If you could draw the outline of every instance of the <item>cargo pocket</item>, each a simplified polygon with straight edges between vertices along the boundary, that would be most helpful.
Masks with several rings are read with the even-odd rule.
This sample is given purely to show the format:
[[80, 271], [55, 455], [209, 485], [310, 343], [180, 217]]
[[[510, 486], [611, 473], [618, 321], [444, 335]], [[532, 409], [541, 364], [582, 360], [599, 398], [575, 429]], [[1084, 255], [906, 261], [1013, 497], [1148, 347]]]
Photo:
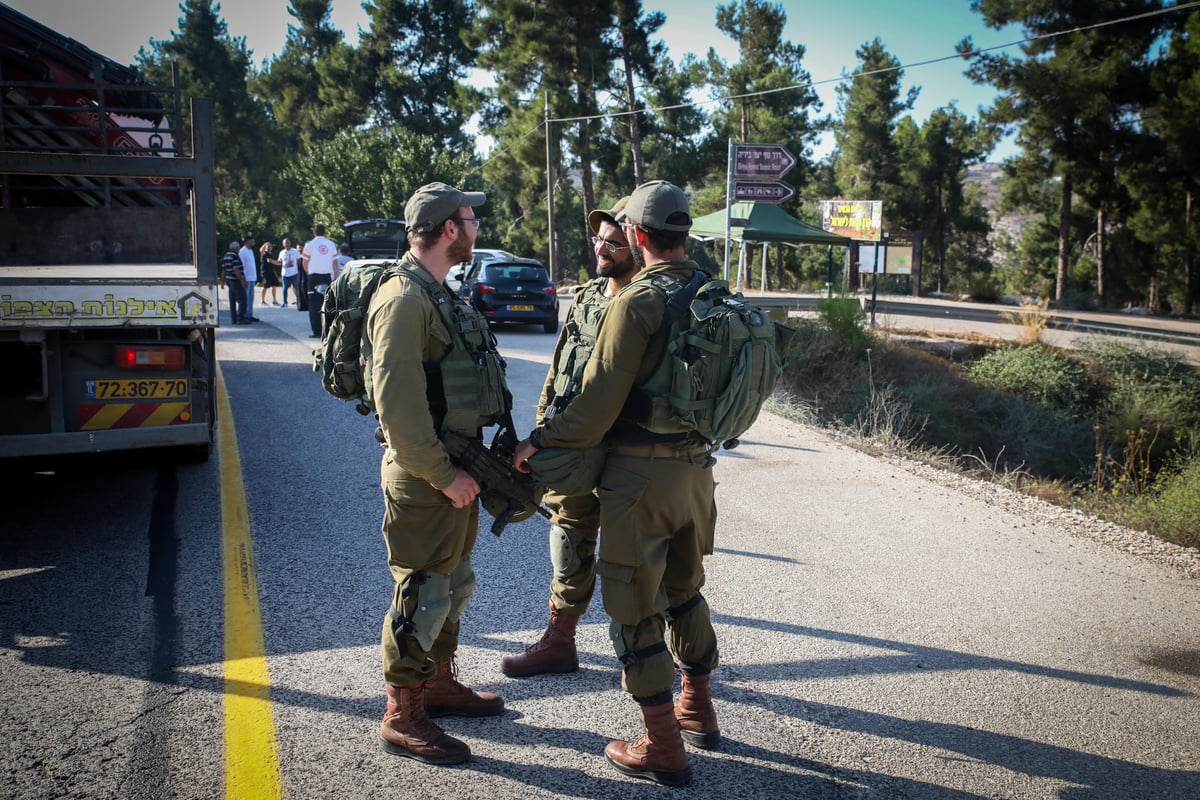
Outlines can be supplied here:
[[456, 512], [448, 498], [426, 481], [412, 477], [386, 479], [383, 488], [386, 500], [382, 527], [387, 546], [389, 561], [408, 569], [419, 570], [448, 561], [455, 556], [454, 536], [436, 535], [449, 527], [448, 516]]
[[602, 474], [597, 492], [600, 503], [601, 531], [598, 556], [600, 561], [612, 566], [639, 567], [642, 563], [642, 547], [640, 526], [637, 511], [649, 482], [650, 477], [623, 467], [620, 459], [611, 456]]
[[634, 567], [609, 563], [601, 559], [596, 562], [596, 572], [599, 579], [599, 590], [604, 610], [611, 620], [621, 625], [634, 625], [653, 612], [652, 608], [648, 610], [635, 588], [634, 579], [636, 571]]

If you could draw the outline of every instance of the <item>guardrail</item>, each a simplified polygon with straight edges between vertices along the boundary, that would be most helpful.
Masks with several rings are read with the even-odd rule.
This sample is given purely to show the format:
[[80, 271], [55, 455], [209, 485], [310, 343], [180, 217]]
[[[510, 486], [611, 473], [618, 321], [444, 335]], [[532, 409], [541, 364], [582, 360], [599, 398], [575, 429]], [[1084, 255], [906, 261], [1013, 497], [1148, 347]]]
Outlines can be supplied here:
[[[1133, 337], [1200, 348], [1200, 322], [1159, 318], [1131, 319], [1122, 315], [1097, 312], [1083, 313], [1050, 309], [1040, 313], [1047, 317], [1047, 326], [1057, 330], [1117, 336]], [[1014, 324], [1010, 316], [1020, 311], [1016, 308], [1005, 308], [927, 299], [918, 301], [888, 298], [879, 298], [876, 302], [876, 314], [999, 324]], [[784, 309], [814, 312], [823, 295], [746, 294], [747, 298], [766, 309]]]

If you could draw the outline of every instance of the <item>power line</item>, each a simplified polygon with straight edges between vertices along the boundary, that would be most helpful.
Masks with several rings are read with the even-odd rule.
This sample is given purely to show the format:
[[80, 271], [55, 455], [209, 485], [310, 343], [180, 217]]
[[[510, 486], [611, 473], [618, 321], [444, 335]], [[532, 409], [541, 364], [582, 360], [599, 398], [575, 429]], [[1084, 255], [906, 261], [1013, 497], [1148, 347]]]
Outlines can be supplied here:
[[847, 76], [806, 82], [783, 87], [666, 106], [608, 113], [551, 119], [550, 123], [565, 123], [609, 119], [643, 113], [658, 113], [679, 109], [731, 102], [743, 99], [814, 87], [849, 80], [932, 65], [947, 61], [965, 59], [993, 51], [1006, 49], [1026, 44], [1134, 21], [1193, 8], [1200, 7], [1200, 0], [1186, 3], [1117, 19], [1105, 21], [1068, 30], [1038, 35], [1008, 43], [930, 59], [897, 66], [857, 72]]
[[538, 123], [519, 135], [505, 147], [498, 147], [481, 159], [478, 169], [470, 172], [481, 171], [486, 163], [510, 150], [517, 143], [552, 123], [566, 123], [619, 118], [641, 113], [655, 113], [722, 103], [799, 89], [808, 88], [864, 77], [928, 66], [953, 60], [965, 59], [991, 52], [1015, 47], [1036, 42], [1200, 7], [1200, 0], [1185, 3], [1130, 16], [1077, 27], [1069, 30], [1044, 34], [990, 47], [874, 70], [856, 72], [851, 75], [814, 81], [766, 90], [665, 106], [601, 114], [547, 119]]

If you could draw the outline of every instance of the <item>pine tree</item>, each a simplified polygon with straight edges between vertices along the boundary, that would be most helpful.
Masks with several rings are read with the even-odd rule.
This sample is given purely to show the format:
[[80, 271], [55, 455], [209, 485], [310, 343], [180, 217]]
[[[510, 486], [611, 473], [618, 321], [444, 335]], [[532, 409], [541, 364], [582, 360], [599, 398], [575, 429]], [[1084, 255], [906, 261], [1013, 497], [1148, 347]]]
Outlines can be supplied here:
[[[255, 228], [266, 223], [261, 210], [269, 203], [274, 177], [282, 163], [282, 137], [264, 105], [252, 98], [247, 88], [251, 75], [251, 55], [243, 37], [232, 37], [212, 0], [184, 0], [178, 30], [172, 39], [150, 41], [150, 50], [142, 47], [137, 56], [138, 66], [151, 81], [169, 85], [172, 61], [178, 65], [179, 82], [183, 97], [206, 97], [213, 100], [214, 180], [219, 229], [238, 231], [237, 235], [261, 232]], [[186, 122], [178, 134], [186, 139], [190, 129]], [[260, 209], [251, 214], [246, 209]]]
[[[562, 276], [561, 263], [569, 254], [559, 246], [572, 247], [569, 257], [587, 262], [589, 274], [594, 274], [594, 253], [580, 246], [589, 232], [585, 214], [596, 206], [593, 167], [601, 125], [596, 95], [613, 91], [612, 49], [605, 44], [605, 32], [611, 30], [614, 10], [613, 0], [548, 0], [533, 5], [522, 0], [481, 0], [472, 42], [480, 47], [479, 64], [493, 73], [497, 87], [491, 92], [496, 103], [484, 114], [485, 130], [496, 138], [499, 149], [514, 147], [521, 155], [523, 179], [520, 183], [517, 218], [531, 220], [546, 200], [534, 186], [545, 187], [545, 164], [548, 151], [554, 186], [566, 177], [560, 162], [564, 157], [580, 177], [581, 203], [576, 206], [565, 198], [560, 198], [569, 214], [562, 230], [572, 234], [560, 242], [557, 234], [546, 243], [554, 278]], [[550, 124], [545, 132], [551, 138], [536, 164], [528, 147], [513, 140], [526, 137], [535, 97], [540, 111], [548, 97], [552, 116], [565, 122]], [[511, 163], [502, 168], [491, 168], [491, 175], [511, 171]], [[540, 184], [531, 179], [540, 174]]]
[[[807, 173], [813, 147], [823, 127], [823, 121], [813, 119], [811, 113], [821, 110], [821, 102], [811, 84], [811, 76], [802, 66], [806, 48], [782, 39], [788, 17], [782, 6], [759, 0], [735, 0], [716, 9], [716, 28], [739, 44], [739, 62], [727, 64], [710, 48], [706, 61], [708, 81], [721, 101], [719, 110], [712, 117], [720, 153], [726, 152], [724, 144], [730, 137], [739, 142], [780, 143], [795, 155], [800, 164], [788, 178], [802, 185]], [[719, 169], [724, 172], [724, 158]]]
[[[1135, 153], [1122, 177], [1135, 203], [1129, 224], [1157, 260], [1161, 258], [1166, 267], [1164, 274], [1167, 290], [1175, 295], [1184, 314], [1193, 315], [1200, 300], [1200, 277], [1197, 273], [1196, 252], [1200, 245], [1198, 197], [1200, 193], [1200, 154], [1195, 145], [1195, 132], [1200, 126], [1200, 11], [1172, 19], [1175, 26], [1164, 54], [1155, 67], [1151, 80], [1153, 101], [1145, 106]], [[1150, 275], [1151, 294], [1157, 294], [1158, 272], [1155, 268]]]
[[330, 24], [331, 0], [291, 0], [288, 11], [297, 24], [289, 24], [284, 45], [278, 57], [250, 82], [251, 89], [268, 104], [293, 144], [308, 146], [331, 137], [338, 131], [365, 121], [366, 90], [360, 73], [351, 67], [355, 64], [353, 50], [344, 41], [343, 34]]
[[635, 85], [635, 77], [649, 83], [654, 81], [659, 60], [665, 48], [661, 42], [652, 42], [651, 38], [667, 19], [660, 11], [644, 16], [641, 0], [616, 0], [615, 13], [616, 28], [615, 37], [621, 63], [620, 65], [624, 84], [625, 112], [624, 122], [627, 127], [634, 186], [645, 182], [644, 162], [642, 155], [642, 113], [636, 113], [641, 106], [641, 101]]
[[899, 115], [913, 107], [919, 90], [913, 87], [902, 100], [900, 90], [903, 73], [898, 60], [887, 52], [882, 41], [876, 38], [857, 49], [857, 73], [836, 88], [839, 98], [839, 121], [834, 126], [834, 136], [838, 151], [836, 171], [840, 190], [847, 199], [884, 201], [885, 228], [891, 211], [890, 204], [896, 200], [900, 181], [900, 166], [894, 134]]
[[[826, 122], [811, 115], [821, 110], [821, 103], [812, 85], [811, 75], [802, 67], [805, 47], [782, 39], [788, 16], [782, 6], [761, 0], [735, 0], [716, 9], [716, 27], [738, 44], [739, 60], [733, 64], [727, 63], [710, 47], [706, 58], [707, 80], [721, 104], [711, 117], [714, 133], [706, 143], [709, 182], [724, 185], [729, 142], [782, 144], [799, 162], [787, 178], [803, 196], [811, 167], [812, 149]], [[747, 265], [753, 258], [752, 247], [744, 244]]]
[[[1076, 191], [1088, 189], [1089, 180], [1101, 195], [1111, 183], [1097, 178], [1122, 158], [1126, 141], [1112, 135], [1112, 130], [1136, 118], [1143, 95], [1139, 90], [1158, 21], [1141, 15], [1160, 6], [1153, 0], [1095, 0], [1086, 4], [1063, 0], [976, 0], [974, 5], [991, 28], [1019, 22], [1030, 38], [1022, 46], [1023, 60], [1003, 54], [976, 53], [969, 38], [958, 44], [959, 51], [973, 60], [968, 75], [976, 82], [994, 85], [1001, 96], [987, 116], [997, 123], [1018, 128], [1018, 142], [1025, 151], [1015, 175], [1041, 179], [1033, 165], [1042, 165], [1059, 181], [1058, 240], [1055, 300], [1064, 300], [1073, 245], [1072, 204]], [[1119, 25], [1104, 24], [1119, 18], [1128, 18]]]
[[361, 35], [358, 48], [360, 79], [368, 83], [368, 102], [373, 123], [384, 126], [399, 125], [420, 135], [430, 136], [449, 148], [469, 147], [463, 127], [479, 102], [478, 92], [462, 82], [475, 62], [475, 54], [462, 35], [472, 24], [473, 10], [468, 0], [375, 0], [365, 5], [370, 19], [369, 29]]
[[[965, 192], [967, 166], [982, 161], [993, 146], [993, 138], [987, 130], [969, 119], [952, 104], [935, 110], [919, 129], [909, 116], [901, 120], [894, 137], [901, 174], [900, 189], [892, 218], [898, 226], [923, 231], [926, 261], [935, 261], [937, 268], [935, 289], [939, 292], [947, 291], [947, 255], [956, 243], [968, 250], [981, 250], [986, 244], [979, 241], [987, 233], [988, 225], [979, 205], [971, 203]], [[981, 269], [983, 264], [977, 262], [973, 266]], [[964, 272], [972, 265], [963, 264]]]

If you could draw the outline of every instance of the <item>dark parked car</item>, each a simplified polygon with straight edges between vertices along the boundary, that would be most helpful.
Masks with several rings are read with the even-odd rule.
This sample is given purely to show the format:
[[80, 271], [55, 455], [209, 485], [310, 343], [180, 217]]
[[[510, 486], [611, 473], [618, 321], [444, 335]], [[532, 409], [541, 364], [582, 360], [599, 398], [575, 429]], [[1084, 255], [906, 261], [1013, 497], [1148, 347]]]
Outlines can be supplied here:
[[354, 260], [397, 260], [408, 250], [404, 221], [395, 219], [366, 219], [347, 222], [343, 225], [345, 241], [350, 247], [350, 253]]
[[492, 323], [541, 324], [546, 333], [556, 333], [559, 327], [557, 290], [544, 266], [534, 259], [514, 258], [502, 258], [482, 261], [473, 265], [463, 279], [459, 289], [460, 296], [467, 300]]

